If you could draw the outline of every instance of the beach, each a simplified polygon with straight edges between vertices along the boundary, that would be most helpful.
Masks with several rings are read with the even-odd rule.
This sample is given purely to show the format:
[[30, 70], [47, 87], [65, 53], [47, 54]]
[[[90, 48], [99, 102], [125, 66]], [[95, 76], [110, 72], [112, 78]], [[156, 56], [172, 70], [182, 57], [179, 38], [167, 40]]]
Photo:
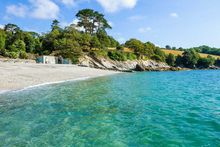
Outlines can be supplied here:
[[46, 84], [58, 83], [67, 81], [76, 80], [80, 80], [97, 77], [110, 75], [118, 73], [119, 72], [104, 70], [96, 69], [85, 67], [80, 67], [76, 65], [60, 65], [56, 64], [56, 65], [35, 64], [13, 63], [1, 63], [0, 66], [0, 74], [1, 72], [0, 81], [0, 92], [2, 92], [14, 90], [18, 90], [30, 87], [43, 85]]

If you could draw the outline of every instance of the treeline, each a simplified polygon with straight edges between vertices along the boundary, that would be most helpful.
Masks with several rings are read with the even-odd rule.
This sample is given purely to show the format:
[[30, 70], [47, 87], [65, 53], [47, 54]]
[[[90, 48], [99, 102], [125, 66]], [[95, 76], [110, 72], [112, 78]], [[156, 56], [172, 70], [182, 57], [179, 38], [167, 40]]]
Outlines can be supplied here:
[[[193, 49], [185, 50], [183, 56], [175, 56], [171, 54], [167, 55], [162, 51], [160, 47], [155, 46], [152, 42], [143, 42], [139, 40], [135, 39], [131, 39], [125, 42], [125, 44], [121, 44], [112, 37], [107, 34], [106, 30], [111, 28], [108, 22], [105, 18], [104, 15], [96, 11], [89, 9], [84, 9], [79, 11], [76, 15], [77, 19], [79, 20], [77, 24], [72, 24], [64, 28], [61, 28], [58, 20], [54, 20], [51, 25], [51, 30], [48, 32], [43, 34], [39, 34], [35, 32], [28, 32], [23, 30], [14, 24], [9, 24], [5, 25], [4, 29], [0, 29], [0, 56], [12, 58], [19, 58], [23, 59], [32, 58], [42, 55], [51, 55], [60, 56], [71, 59], [74, 63], [77, 62], [79, 57], [85, 54], [93, 56], [100, 56], [112, 59], [113, 60], [122, 61], [140, 59], [145, 60], [149, 59], [154, 60], [160, 62], [167, 62], [171, 66], [178, 66], [192, 68], [206, 68], [213, 65], [219, 65], [220, 61], [215, 59], [210, 56], [207, 58], [201, 58], [197, 52], [205, 51], [205, 49], [197, 50], [199, 49]], [[167, 50], [171, 48], [170, 46], [166, 46]], [[179, 48], [180, 51], [183, 48]]]
[[166, 61], [170, 66], [183, 67], [194, 69], [195, 68], [200, 68], [200, 69], [204, 68], [208, 68], [214, 65], [220, 67], [220, 59], [216, 59], [213, 57], [209, 55], [205, 58], [201, 57], [197, 51], [193, 49], [189, 49], [184, 51], [182, 56], [178, 55], [179, 56], [174, 56], [173, 54], [169, 54]]
[[5, 57], [26, 59], [30, 57], [27, 55], [48, 55], [52, 54], [57, 56], [60, 55], [66, 58], [71, 58], [74, 62], [81, 55], [85, 52], [89, 52], [95, 50], [105, 50], [110, 47], [115, 48], [119, 46], [119, 42], [117, 41], [106, 33], [106, 29], [110, 29], [111, 27], [108, 23], [104, 16], [96, 11], [89, 9], [85, 9], [78, 12], [76, 16], [79, 20], [78, 24], [76, 25], [73, 24], [64, 28], [64, 29], [59, 26], [59, 20], [54, 20], [51, 26], [51, 30], [47, 33], [43, 34], [39, 34], [35, 32], [30, 32], [24, 31], [14, 24], [9, 24], [5, 25], [4, 29], [0, 29], [0, 55]]
[[214, 55], [219, 55], [220, 57], [220, 48], [216, 48], [207, 46], [205, 45], [197, 47], [190, 48], [186, 48], [178, 47], [180, 48], [174, 47], [169, 46], [171, 45], [167, 45], [166, 44], [165, 49], [172, 50], [177, 50], [181, 51], [190, 50], [194, 50], [199, 53], [202, 53]]
[[208, 46], [203, 45], [203, 46], [191, 48], [192, 49], [193, 49], [200, 53], [203, 53], [215, 55], [220, 55], [220, 48], [212, 48]]
[[0, 55], [5, 57], [16, 58], [27, 59], [29, 55], [33, 54], [38, 55], [48, 55], [52, 54], [56, 55], [60, 55], [66, 58], [70, 58], [74, 60], [78, 60], [76, 59], [85, 52], [89, 52], [91, 50], [107, 49], [109, 47], [116, 47], [120, 44], [112, 37], [107, 35], [106, 31], [99, 30], [96, 34], [92, 35], [82, 32], [78, 31], [74, 26], [69, 26], [64, 29], [60, 28], [56, 19], [53, 23], [52, 28], [50, 32], [42, 35], [34, 32], [27, 32], [20, 29], [17, 25], [11, 24], [7, 24], [4, 29], [5, 30], [0, 29]]
[[[163, 62], [167, 61], [165, 53], [160, 50], [160, 48], [149, 42], [143, 43], [136, 39], [132, 39], [128, 41], [122, 45], [112, 37], [107, 34], [106, 29], [112, 29], [108, 22], [104, 17], [104, 15], [96, 11], [89, 9], [84, 9], [77, 12], [76, 16], [79, 21], [77, 24], [72, 24], [64, 28], [61, 28], [58, 20], [54, 20], [51, 25], [51, 30], [44, 34], [39, 34], [35, 32], [28, 32], [21, 29], [15, 24], [9, 24], [5, 25], [4, 29], [0, 29], [0, 55], [5, 57], [16, 58], [21, 58], [23, 59], [30, 58], [31, 55], [51, 55], [62, 56], [65, 58], [71, 58], [75, 63], [81, 55], [86, 54], [97, 56], [104, 56], [114, 60], [122, 61], [138, 59], [151, 59]], [[133, 49], [132, 52], [125, 52], [124, 49], [125, 47]], [[110, 47], [116, 50], [109, 50]]]
[[218, 66], [220, 67], [220, 59], [216, 59], [210, 55], [206, 57], [208, 58], [201, 57], [196, 49], [187, 49], [182, 51], [184, 51], [181, 57], [180, 55], [176, 56], [173, 54], [166, 55], [161, 49], [150, 42], [143, 43], [140, 41], [136, 39], [132, 39], [128, 41], [127, 41], [124, 46], [132, 49], [136, 56], [140, 59], [150, 59], [155, 60], [161, 62], [165, 62], [169, 65], [175, 67], [191, 68], [192, 69], [198, 68], [202, 69], [203, 68], [207, 68], [213, 66], [213, 65]]

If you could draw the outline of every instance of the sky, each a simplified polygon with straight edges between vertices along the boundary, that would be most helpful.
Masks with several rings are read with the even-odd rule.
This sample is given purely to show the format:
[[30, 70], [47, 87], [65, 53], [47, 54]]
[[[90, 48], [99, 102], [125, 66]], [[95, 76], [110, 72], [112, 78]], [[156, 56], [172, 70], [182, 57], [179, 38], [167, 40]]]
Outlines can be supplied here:
[[79, 10], [86, 8], [90, 8], [98, 11], [104, 14], [106, 18], [112, 26], [112, 30], [108, 30], [109, 34], [122, 43], [131, 38], [137, 38], [144, 42], [150, 41], [159, 46], [163, 47], [167, 45], [186, 48], [203, 45], [208, 45], [212, 47], [220, 47], [220, 0], [0, 0], [0, 27], [2, 27], [8, 23], [15, 23], [21, 28], [27, 31], [35, 31], [40, 33], [49, 31], [52, 20], [57, 19], [60, 21], [60, 25], [63, 27], [77, 21], [76, 20], [75, 15]]

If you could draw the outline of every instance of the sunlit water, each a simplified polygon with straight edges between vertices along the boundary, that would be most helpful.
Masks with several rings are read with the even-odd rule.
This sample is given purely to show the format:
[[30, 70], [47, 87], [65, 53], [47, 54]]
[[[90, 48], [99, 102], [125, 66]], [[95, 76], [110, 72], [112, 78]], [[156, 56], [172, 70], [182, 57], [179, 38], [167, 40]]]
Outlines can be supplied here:
[[122, 74], [83, 81], [51, 85], [22, 91], [9, 93], [0, 95], [0, 146], [6, 147], [14, 146], [18, 147], [23, 146], [37, 147], [52, 146], [62, 147], [67, 146], [149, 146], [209, 146], [211, 147], [220, 146], [220, 71], [185, 71], [183, 72], [150, 72], [142, 73]]

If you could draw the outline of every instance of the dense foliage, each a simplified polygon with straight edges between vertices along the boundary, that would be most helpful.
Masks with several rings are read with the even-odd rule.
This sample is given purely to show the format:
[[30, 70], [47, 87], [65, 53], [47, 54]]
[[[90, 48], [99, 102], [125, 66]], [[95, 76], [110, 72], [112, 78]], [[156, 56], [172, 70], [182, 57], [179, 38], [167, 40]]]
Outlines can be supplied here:
[[[177, 55], [176, 60], [174, 65], [177, 66], [185, 67], [190, 68], [207, 68], [214, 65], [220, 67], [220, 59], [216, 59], [210, 55], [220, 55], [220, 48], [212, 48], [208, 46], [202, 45], [204, 46], [189, 48], [190, 49], [185, 49], [181, 47], [180, 47], [177, 49], [176, 47], [172, 47], [168, 45], [164, 48], [168, 50], [173, 50], [184, 51], [183, 56], [178, 56]], [[198, 53], [202, 53], [209, 54], [207, 58], [204, 58], [200, 57]], [[169, 65], [173, 65], [174, 64], [170, 64], [171, 61], [166, 60]], [[171, 58], [170, 54], [168, 57]], [[171, 60], [170, 58], [169, 60]]]
[[[190, 68], [206, 68], [213, 65], [220, 66], [220, 59], [216, 60], [210, 56], [207, 58], [201, 58], [198, 53], [199, 52], [220, 55], [220, 50], [216, 48], [211, 48], [207, 46], [203, 46], [196, 48], [189, 49], [185, 50], [182, 48], [177, 49], [184, 51], [183, 56], [177, 56], [177, 57], [172, 54], [166, 55], [161, 49], [150, 42], [143, 42], [139, 40], [135, 39], [131, 39], [127, 41], [122, 45], [112, 37], [107, 34], [106, 29], [112, 29], [108, 22], [105, 18], [104, 15], [98, 12], [91, 9], [83, 9], [76, 14], [76, 18], [79, 20], [77, 24], [72, 24], [64, 28], [61, 28], [58, 20], [53, 20], [50, 31], [44, 34], [40, 34], [33, 32], [28, 32], [21, 29], [15, 24], [9, 24], [5, 25], [4, 29], [0, 29], [0, 55], [5, 57], [14, 58], [20, 58], [25, 59], [30, 58], [34, 56], [44, 55], [48, 55], [63, 56], [61, 57], [72, 59], [73, 62], [77, 62], [78, 59], [81, 55], [86, 54], [94, 56], [100, 56], [114, 60], [121, 61], [141, 59], [145, 60], [148, 59], [154, 60], [160, 62], [167, 62], [168, 65], [173, 66], [178, 66]], [[166, 49], [171, 49], [176, 50], [176, 47], [172, 47], [167, 44]]]
[[[29, 32], [21, 30], [17, 25], [13, 24], [9, 24], [5, 25], [4, 29], [0, 29], [0, 55], [5, 57], [16, 58], [28, 58], [28, 55], [50, 55], [52, 54], [58, 56], [60, 55], [66, 58], [70, 58], [75, 62], [83, 53], [90, 52], [94, 50], [105, 50], [109, 48], [116, 48], [120, 45], [114, 38], [110, 36], [106, 33], [105, 29], [111, 28], [112, 27], [108, 24], [103, 15], [95, 11], [89, 9], [85, 9], [78, 12], [76, 16], [80, 19], [77, 25], [73, 24], [64, 28], [64, 29], [59, 26], [59, 21], [55, 19], [52, 23], [50, 32], [41, 35], [37, 33], [33, 32]], [[86, 23], [88, 18], [89, 23]], [[93, 28], [89, 28], [89, 26]]]
[[166, 57], [165, 53], [158, 47], [156, 47], [153, 43], [149, 42], [144, 43], [139, 40], [135, 39], [131, 39], [129, 40], [125, 43], [125, 47], [132, 49], [136, 56], [140, 59], [150, 59], [158, 61], [163, 62], [165, 61]]

